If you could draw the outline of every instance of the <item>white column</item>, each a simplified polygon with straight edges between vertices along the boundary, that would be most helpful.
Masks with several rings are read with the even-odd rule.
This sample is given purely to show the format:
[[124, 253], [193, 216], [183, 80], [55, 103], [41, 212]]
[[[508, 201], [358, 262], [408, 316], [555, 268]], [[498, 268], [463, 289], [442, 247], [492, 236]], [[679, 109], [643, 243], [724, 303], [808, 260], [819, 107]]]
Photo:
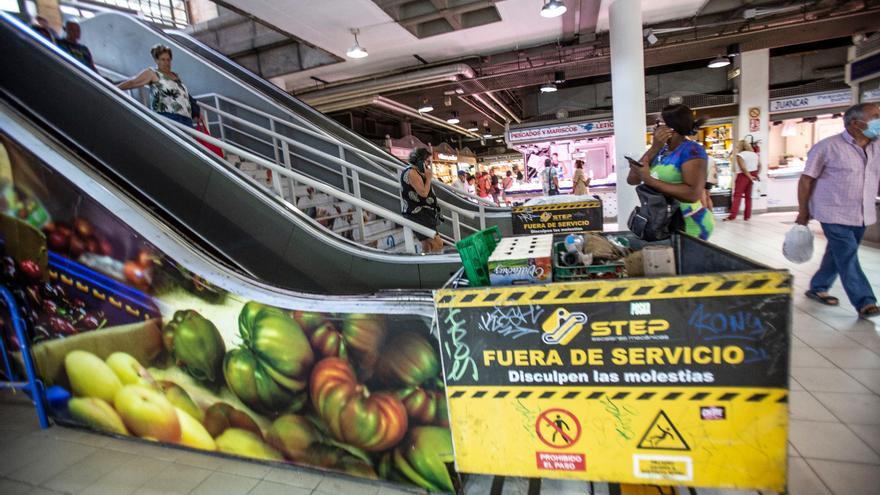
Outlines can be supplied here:
[[[760, 140], [760, 151], [759, 155], [762, 170], [760, 180], [753, 188], [753, 211], [759, 212], [767, 210], [767, 200], [768, 180], [767, 175], [769, 156], [769, 65], [769, 49], [742, 52], [740, 62], [741, 74], [738, 78], [739, 94], [739, 114], [736, 138], [740, 140], [751, 133], [755, 141]], [[758, 119], [758, 131], [751, 131], [750, 126], [752, 118], [749, 113], [752, 108], [758, 108], [760, 112]]]
[[646, 115], [641, 0], [612, 0], [609, 11], [609, 28], [611, 55], [611, 72], [615, 149], [615, 166], [617, 181], [616, 193], [618, 206], [618, 221], [620, 230], [626, 230], [626, 222], [632, 210], [637, 205], [637, 197], [634, 187], [626, 183], [629, 167], [625, 155], [639, 159], [646, 149], [645, 127]]

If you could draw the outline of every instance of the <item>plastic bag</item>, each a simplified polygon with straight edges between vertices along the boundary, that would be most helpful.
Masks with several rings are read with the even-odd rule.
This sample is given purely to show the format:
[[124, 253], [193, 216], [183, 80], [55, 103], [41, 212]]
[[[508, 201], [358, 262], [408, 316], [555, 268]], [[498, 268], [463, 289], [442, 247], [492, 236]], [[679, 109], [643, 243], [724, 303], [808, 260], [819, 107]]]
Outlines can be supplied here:
[[796, 224], [786, 234], [783, 246], [783, 253], [786, 259], [794, 263], [800, 264], [809, 261], [813, 254], [813, 234], [807, 226]]

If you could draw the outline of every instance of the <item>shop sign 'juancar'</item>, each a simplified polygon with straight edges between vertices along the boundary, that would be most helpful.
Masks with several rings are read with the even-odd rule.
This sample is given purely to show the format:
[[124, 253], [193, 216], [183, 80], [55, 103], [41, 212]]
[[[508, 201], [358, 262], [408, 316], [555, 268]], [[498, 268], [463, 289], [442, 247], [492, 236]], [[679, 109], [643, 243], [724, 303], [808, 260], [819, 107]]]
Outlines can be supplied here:
[[440, 290], [436, 297], [443, 360], [457, 467], [462, 472], [517, 476], [580, 479], [628, 483], [744, 488], [783, 492], [786, 471], [787, 385], [791, 281], [788, 273], [769, 271], [501, 288]]

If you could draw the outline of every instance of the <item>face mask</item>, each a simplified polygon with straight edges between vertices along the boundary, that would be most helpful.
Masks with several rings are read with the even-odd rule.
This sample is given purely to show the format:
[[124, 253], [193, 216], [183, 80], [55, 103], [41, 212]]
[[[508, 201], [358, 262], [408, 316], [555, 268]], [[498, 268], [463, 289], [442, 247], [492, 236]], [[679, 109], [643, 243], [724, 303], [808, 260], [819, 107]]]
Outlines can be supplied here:
[[880, 137], [880, 118], [866, 122], [868, 126], [862, 132], [864, 136], [872, 140], [874, 140]]

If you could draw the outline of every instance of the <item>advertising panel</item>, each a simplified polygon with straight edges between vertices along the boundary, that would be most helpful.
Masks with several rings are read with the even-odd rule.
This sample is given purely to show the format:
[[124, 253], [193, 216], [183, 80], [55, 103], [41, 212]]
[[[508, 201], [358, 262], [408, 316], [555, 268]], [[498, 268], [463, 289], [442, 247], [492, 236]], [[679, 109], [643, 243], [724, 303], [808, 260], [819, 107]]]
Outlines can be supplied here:
[[783, 491], [786, 477], [787, 385], [791, 280], [787, 273], [768, 271], [588, 282], [489, 289], [445, 289], [437, 292], [438, 319], [457, 469], [461, 472], [548, 478], [561, 478], [641, 484], [741, 488]]
[[[71, 396], [64, 407], [53, 410], [54, 419], [115, 434], [266, 461], [297, 464], [367, 478], [392, 480], [436, 491], [453, 491], [452, 450], [437, 341], [430, 333], [431, 319], [416, 315], [335, 313], [329, 300], [325, 312], [303, 311], [293, 299], [289, 307], [269, 306], [216, 287], [180, 265], [100, 205], [11, 140], [0, 133], [0, 214], [22, 220], [43, 232], [42, 246], [30, 247], [35, 256], [48, 246], [48, 264], [43, 269], [18, 248], [16, 258], [3, 251], [3, 283], [13, 287], [32, 333], [33, 351], [41, 379], [49, 386], [60, 387]], [[2, 336], [13, 350], [18, 348], [5, 324]], [[5, 243], [16, 242], [4, 235]]]

